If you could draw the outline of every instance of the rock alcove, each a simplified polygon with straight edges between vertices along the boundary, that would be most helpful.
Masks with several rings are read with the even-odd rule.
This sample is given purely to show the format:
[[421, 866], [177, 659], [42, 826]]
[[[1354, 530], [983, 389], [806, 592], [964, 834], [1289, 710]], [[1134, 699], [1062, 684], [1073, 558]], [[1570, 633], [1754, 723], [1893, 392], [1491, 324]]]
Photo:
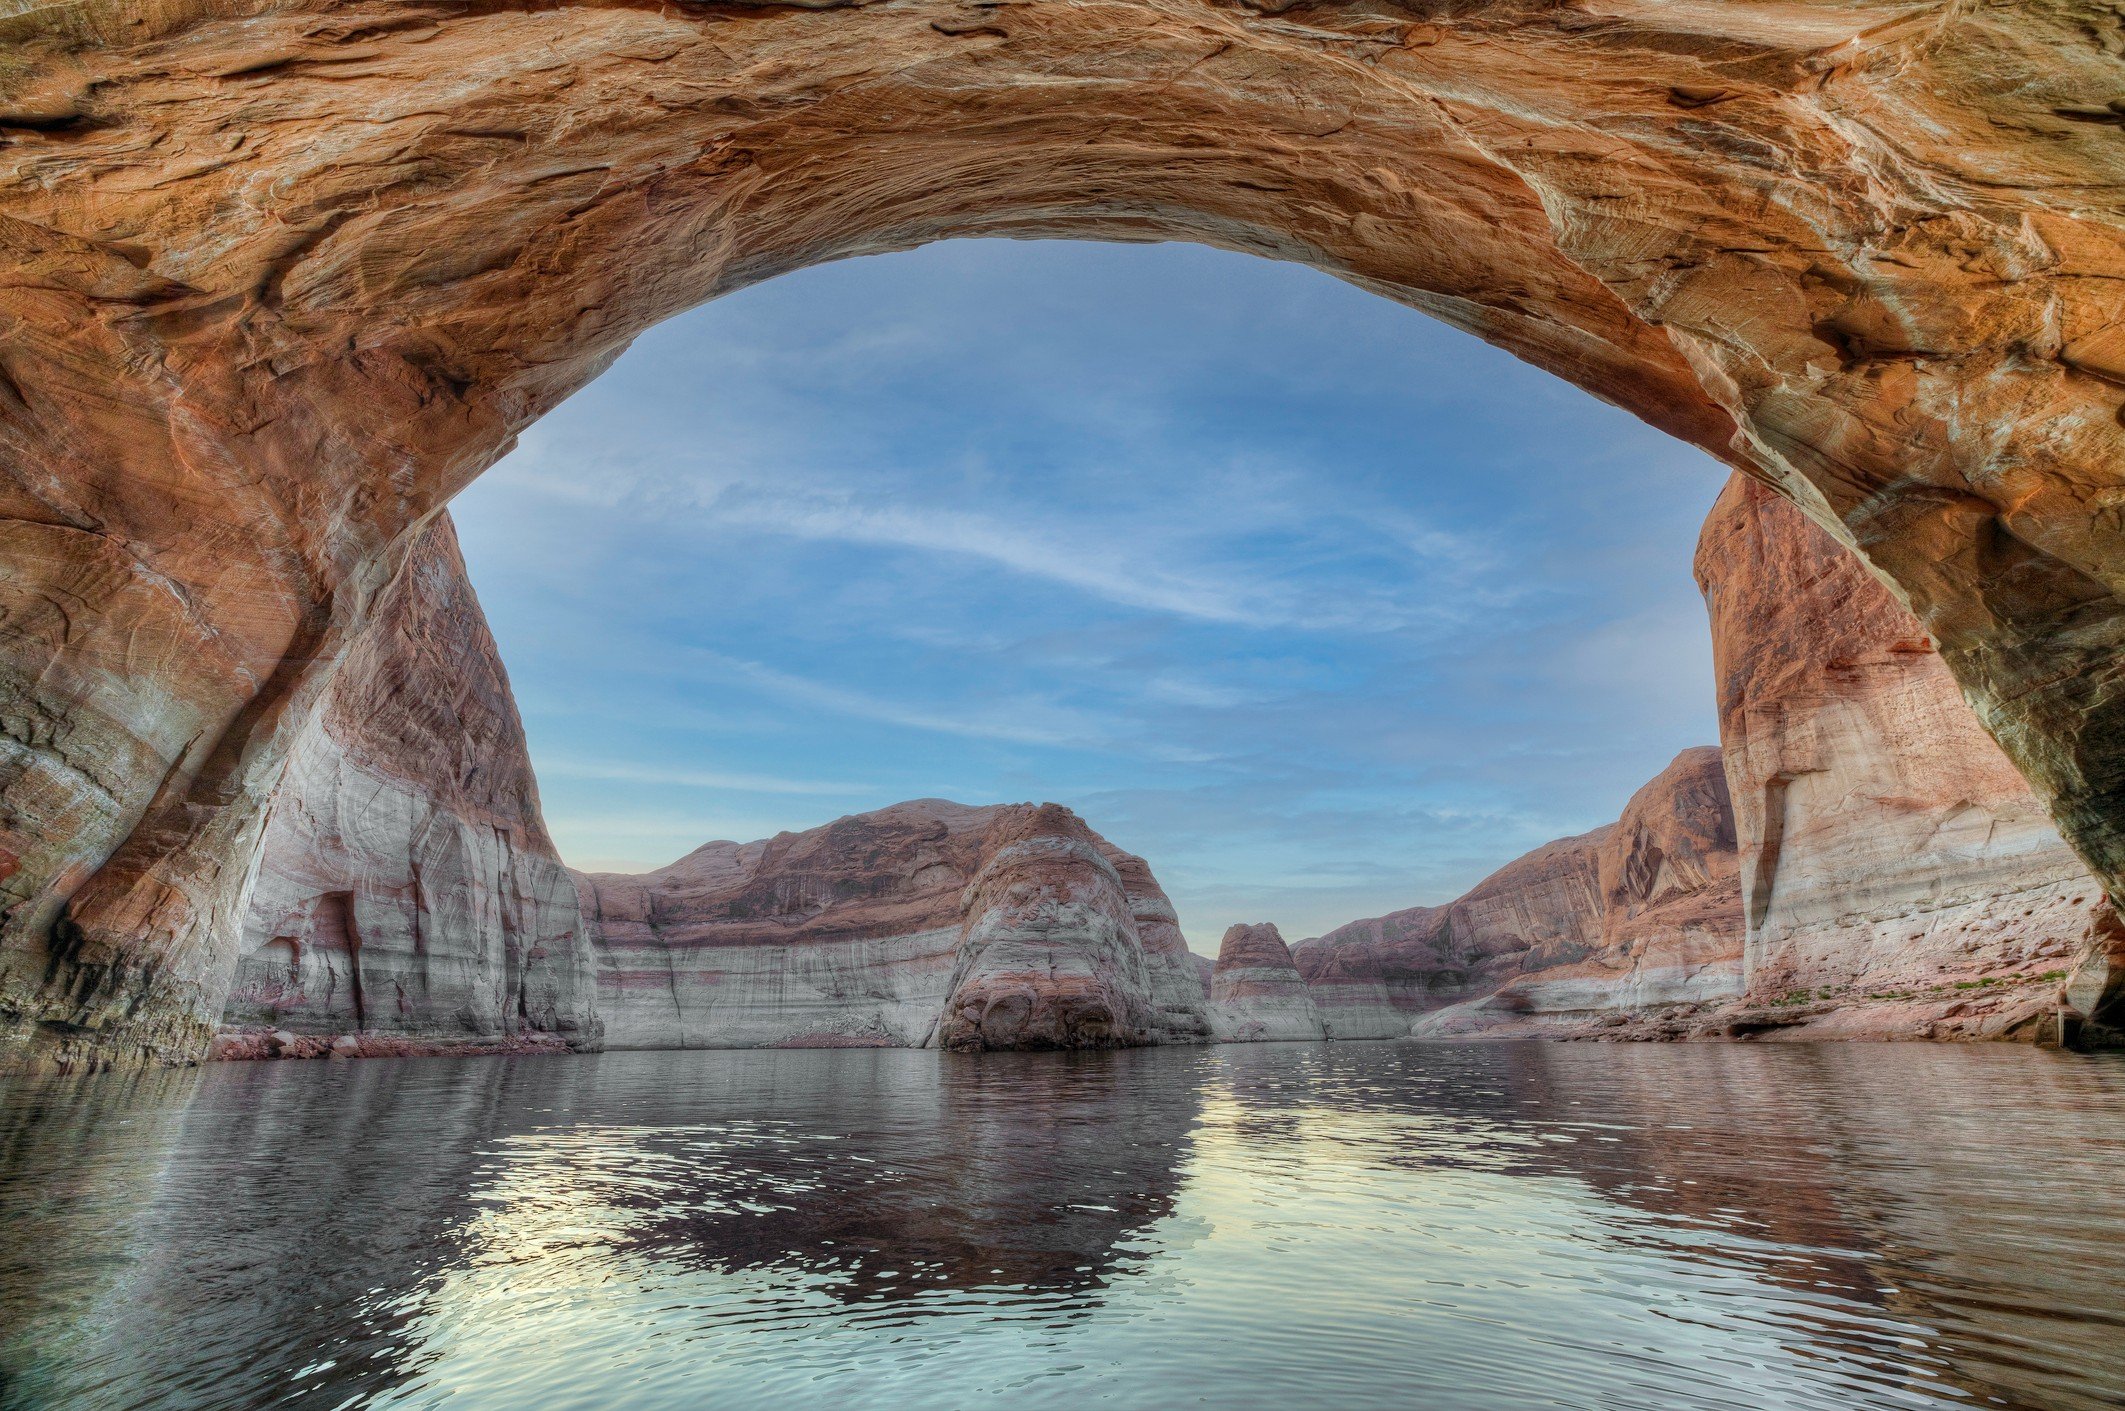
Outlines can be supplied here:
[[[626, 6], [175, 0], [149, 8], [84, 0], [0, 18], [1, 312], [0, 480], [0, 1066], [187, 1060], [203, 1053], [220, 1006], [267, 798], [351, 643], [431, 518], [531, 421], [600, 371], [647, 324], [723, 292], [810, 263], [964, 234], [1190, 240], [1308, 263], [1465, 328], [1707, 450], [1780, 492], [1860, 556], [1914, 609], [1965, 693], [2115, 901], [2125, 876], [2125, 702], [2115, 687], [2125, 566], [2125, 334], [2125, 160], [2115, 131], [2125, 23], [2109, 4], [1641, 3], [1631, 0], [1287, 4], [1210, 0]], [[2074, 988], [2090, 1013], [2112, 1002], [2112, 963], [2091, 953]]]

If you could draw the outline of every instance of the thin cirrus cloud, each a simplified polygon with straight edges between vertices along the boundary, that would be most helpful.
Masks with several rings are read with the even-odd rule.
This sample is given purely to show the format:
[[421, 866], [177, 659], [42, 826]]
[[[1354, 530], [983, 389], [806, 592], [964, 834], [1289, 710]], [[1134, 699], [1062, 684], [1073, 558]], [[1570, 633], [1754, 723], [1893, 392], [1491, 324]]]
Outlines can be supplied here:
[[1030, 745], [1074, 744], [1097, 739], [1107, 733], [1094, 718], [1037, 697], [1020, 698], [988, 711], [968, 712], [911, 705], [865, 691], [793, 673], [759, 662], [699, 650], [690, 654], [692, 663], [712, 673], [720, 672], [781, 699], [832, 714], [918, 731]]
[[752, 838], [923, 795], [986, 802], [1055, 799], [1155, 866], [1200, 950], [1231, 920], [1272, 920], [1299, 937], [1363, 915], [1445, 899], [1528, 847], [1602, 823], [1682, 747], [1716, 740], [1707, 633], [1689, 562], [1696, 529], [1724, 474], [1699, 454], [1463, 335], [1310, 271], [1199, 249], [972, 242], [845, 262], [759, 285], [649, 331], [612, 371], [541, 422], [455, 506], [467, 558], [517, 688], [553, 835], [571, 862], [627, 871], [659, 866], [711, 837]]
[[1300, 619], [1299, 613], [1256, 585], [1230, 582], [1207, 572], [1175, 574], [1112, 542], [1088, 542], [1088, 535], [1049, 527], [1043, 532], [1030, 532], [987, 516], [944, 510], [912, 511], [892, 506], [864, 506], [841, 499], [816, 498], [807, 502], [727, 494], [714, 503], [712, 513], [725, 527], [979, 559], [1011, 572], [1065, 586], [1121, 606], [1212, 622], [1256, 626], [1288, 624]]
[[[1149, 530], [1134, 540], [1117, 537], [1111, 523], [1073, 523], [1054, 515], [1027, 526], [989, 515], [946, 509], [861, 504], [846, 494], [797, 498], [784, 494], [764, 494], [751, 484], [727, 488], [705, 508], [721, 532], [753, 531], [979, 560], [1018, 575], [1062, 586], [1119, 606], [1205, 622], [1256, 628], [1286, 627], [1320, 631], [1385, 631], [1437, 613], [1436, 606], [1376, 593], [1325, 592], [1258, 564], [1244, 577], [1222, 545]], [[1392, 540], [1412, 559], [1437, 572], [1459, 572], [1482, 559], [1466, 540], [1404, 524], [1396, 526]], [[1229, 536], [1261, 532], [1266, 525], [1225, 526]]]
[[539, 773], [544, 778], [610, 782], [751, 794], [847, 796], [866, 793], [871, 785], [844, 782], [784, 778], [770, 775], [650, 766], [608, 761], [548, 757], [539, 762]]
[[[1234, 626], [1385, 632], [1479, 603], [1500, 607], [1514, 595], [1495, 581], [1483, 581], [1498, 559], [1480, 534], [1445, 532], [1402, 510], [1346, 515], [1297, 506], [1285, 488], [1243, 484], [1214, 507], [1193, 506], [1185, 524], [1159, 517], [1166, 505], [1042, 506], [1028, 519], [943, 506], [893, 485], [896, 502], [879, 503], [877, 476], [810, 464], [801, 449], [770, 471], [703, 466], [697, 450], [666, 450], [653, 471], [609, 462], [610, 451], [564, 471], [552, 465], [554, 451], [538, 447], [516, 479], [520, 488], [567, 504], [621, 507], [671, 523], [684, 519], [701, 536], [720, 540], [759, 534], [962, 558], [1073, 590], [1117, 606]], [[1322, 560], [1347, 559], [1358, 547], [1435, 588], [1425, 597], [1312, 581], [1305, 570]], [[1247, 544], [1271, 533], [1286, 538], [1287, 562], [1246, 562]], [[1293, 540], [1292, 529], [1303, 525], [1318, 542]]]

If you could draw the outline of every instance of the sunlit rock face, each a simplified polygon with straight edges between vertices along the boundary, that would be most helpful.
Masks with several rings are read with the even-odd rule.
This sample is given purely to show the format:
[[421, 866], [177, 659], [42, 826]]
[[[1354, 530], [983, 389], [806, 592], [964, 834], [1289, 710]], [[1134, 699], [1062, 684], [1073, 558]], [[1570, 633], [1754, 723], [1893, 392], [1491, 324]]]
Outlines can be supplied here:
[[296, 744], [269, 811], [254, 889], [229, 964], [235, 969], [217, 1052], [324, 1052], [334, 1036], [354, 1036], [339, 1051], [403, 1052], [427, 1048], [596, 1046], [590, 956], [572, 883], [545, 831], [520, 719], [447, 518], [424, 532]]
[[1300, 945], [1296, 959], [1333, 1035], [1343, 1038], [1391, 1037], [1413, 1031], [1435, 1034], [1602, 1024], [1607, 1018], [1715, 1002], [1740, 992], [1740, 916], [1732, 824], [1719, 750], [1689, 749], [1631, 798], [1617, 823], [1545, 845], [1505, 866], [1453, 903], [1355, 922]]
[[1220, 1042], [1246, 1042], [1320, 1040], [1328, 1035], [1324, 1023], [1278, 929], [1269, 923], [1229, 927], [1223, 938], [1212, 981], [1210, 1015], [1213, 1032]]
[[1726, 487], [1704, 527], [1695, 566], [1712, 619], [1722, 732], [1739, 836], [1751, 998], [1782, 1005], [1817, 1031], [1897, 1023], [1896, 1010], [1955, 1010], [1965, 1026], [2012, 1017], [2050, 1000], [2025, 991], [2058, 980], [2085, 947], [2103, 892], [2057, 832], [2041, 803], [1973, 714], [1921, 623], [1837, 543], [1764, 487], [1737, 476]]
[[759, 843], [711, 843], [657, 873], [581, 875], [577, 882], [597, 949], [599, 1006], [609, 1046], [631, 1048], [871, 1045], [970, 1048], [1104, 1047], [1200, 1039], [1206, 1028], [1200, 995], [1190, 996], [1174, 982], [1170, 904], [1142, 861], [1113, 849], [1068, 811], [1053, 805], [968, 806], [922, 799]]
[[958, 235], [1186, 239], [1315, 265], [1467, 329], [1776, 484], [1898, 583], [2002, 742], [2109, 885], [2125, 877], [2125, 558], [2115, 506], [2125, 487], [2125, 146], [2117, 142], [2117, 16], [2100, 4], [1690, 3], [1229, 4], [1218, 0], [1057, 0], [1053, 3], [348, 6], [321, 0], [176, 0], [120, 6], [55, 0], [0, 14], [0, 625], [0, 1067], [185, 1060], [205, 1051], [264, 807], [330, 676], [415, 528], [651, 323], [719, 294], [801, 266]]

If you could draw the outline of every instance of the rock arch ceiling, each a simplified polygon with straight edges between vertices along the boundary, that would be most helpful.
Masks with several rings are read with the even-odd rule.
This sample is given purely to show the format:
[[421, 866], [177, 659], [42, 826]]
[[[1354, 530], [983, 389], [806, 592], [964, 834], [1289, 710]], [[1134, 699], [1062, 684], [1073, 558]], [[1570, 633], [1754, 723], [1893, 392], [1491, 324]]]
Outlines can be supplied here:
[[1921, 613], [1980, 711], [2116, 896], [2125, 868], [2125, 709], [2115, 688], [2125, 470], [2121, 13], [2110, 0], [1920, 3], [1611, 0], [1310, 4], [1161, 0], [622, 5], [231, 3], [49, 5], [0, 19], [0, 243], [0, 424], [8, 474], [0, 483], [0, 744], [0, 1007], [13, 1053], [185, 1057], [205, 1043], [215, 935], [231, 926], [263, 795], [336, 655], [413, 529], [648, 323], [732, 288], [813, 262], [965, 234], [1195, 240], [1309, 263], [1470, 330], [1771, 482], [1862, 553]]

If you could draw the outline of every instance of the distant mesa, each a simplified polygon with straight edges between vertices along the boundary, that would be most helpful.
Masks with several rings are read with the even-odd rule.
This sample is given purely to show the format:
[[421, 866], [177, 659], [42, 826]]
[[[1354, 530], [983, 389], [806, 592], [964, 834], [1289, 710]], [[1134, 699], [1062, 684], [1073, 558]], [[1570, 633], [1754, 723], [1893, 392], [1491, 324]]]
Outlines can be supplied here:
[[1206, 1039], [1208, 1021], [1169, 901], [1142, 860], [1111, 846], [1068, 809], [1052, 804], [969, 806], [926, 798], [755, 843], [711, 843], [656, 873], [579, 875], [578, 890], [597, 956], [599, 1005], [611, 1047], [936, 1046], [957, 1049], [1118, 1047]]

